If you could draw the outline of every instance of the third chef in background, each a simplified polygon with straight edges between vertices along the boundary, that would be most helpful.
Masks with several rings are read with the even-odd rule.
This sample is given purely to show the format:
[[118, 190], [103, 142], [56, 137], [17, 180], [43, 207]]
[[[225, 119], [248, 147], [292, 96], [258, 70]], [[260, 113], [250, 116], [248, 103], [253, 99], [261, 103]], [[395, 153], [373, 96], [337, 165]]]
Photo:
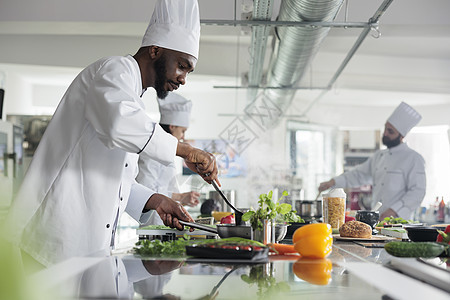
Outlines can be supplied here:
[[410, 219], [413, 213], [420, 205], [424, 197], [426, 188], [425, 161], [421, 155], [407, 146], [403, 141], [404, 138], [411, 129], [418, 124], [422, 117], [417, 111], [403, 101], [394, 111], [385, 124], [382, 140], [387, 149], [379, 150], [371, 157], [368, 160], [351, 170], [320, 184], [319, 191], [321, 192], [332, 187], [350, 188], [365, 185], [372, 185], [372, 205], [379, 201], [383, 204], [380, 210], [380, 220], [390, 216], [399, 217], [406, 219]]
[[[178, 188], [178, 184], [176, 176], [176, 167], [174, 162], [168, 165], [165, 165], [153, 159], [145, 159], [139, 158], [139, 173], [136, 179], [139, 183], [144, 185], [158, 193], [165, 195], [180, 203], [185, 206], [196, 206], [199, 202], [199, 193], [195, 191], [180, 193]], [[185, 133], [189, 126], [189, 121], [192, 105], [191, 101], [176, 93], [170, 92], [164, 100], [158, 99], [160, 114], [160, 121], [159, 123], [164, 130], [172, 135], [182, 142], [185, 136]], [[155, 211], [151, 211], [146, 214], [151, 214], [149, 220], [141, 226], [152, 224], [159, 225], [163, 225], [163, 221]], [[146, 219], [145, 217], [140, 219]]]

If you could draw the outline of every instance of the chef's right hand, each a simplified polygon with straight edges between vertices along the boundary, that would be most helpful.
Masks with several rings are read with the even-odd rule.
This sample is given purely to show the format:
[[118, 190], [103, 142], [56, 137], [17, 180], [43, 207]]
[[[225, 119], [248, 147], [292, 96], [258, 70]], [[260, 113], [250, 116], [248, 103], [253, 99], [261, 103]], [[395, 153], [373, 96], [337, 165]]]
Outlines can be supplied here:
[[210, 183], [214, 180], [220, 187], [220, 183], [218, 179], [218, 171], [215, 157], [212, 154], [197, 148], [192, 147], [189, 143], [179, 142], [177, 149], [177, 155], [184, 158], [185, 162], [189, 169], [199, 174], [206, 182]]
[[333, 179], [330, 180], [325, 182], [320, 183], [319, 188], [318, 187], [319, 192], [321, 192], [328, 189], [332, 188], [335, 184], [335, 180]]
[[[179, 220], [194, 223], [194, 220], [186, 210], [181, 204], [162, 194], [154, 193], [148, 200], [145, 207], [146, 210], [156, 210], [165, 225], [172, 228], [176, 228], [180, 230], [184, 229], [183, 225], [179, 223]], [[189, 231], [193, 231], [192, 227]]]

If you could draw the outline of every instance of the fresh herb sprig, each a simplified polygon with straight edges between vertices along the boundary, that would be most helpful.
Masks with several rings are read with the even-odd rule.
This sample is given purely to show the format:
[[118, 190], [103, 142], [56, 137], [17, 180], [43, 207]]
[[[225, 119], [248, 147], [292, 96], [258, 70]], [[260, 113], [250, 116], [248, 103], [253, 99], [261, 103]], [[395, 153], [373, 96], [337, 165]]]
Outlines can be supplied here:
[[252, 210], [245, 213], [242, 217], [242, 221], [250, 221], [251, 225], [253, 229], [263, 229], [263, 220], [267, 219], [271, 220], [275, 220], [277, 222], [304, 222], [296, 213], [292, 208], [291, 204], [285, 203], [279, 203], [285, 196], [288, 196], [288, 192], [284, 190], [281, 196], [277, 201], [272, 201], [273, 193], [271, 190], [268, 194], [260, 194], [258, 202], [259, 207], [256, 211]]

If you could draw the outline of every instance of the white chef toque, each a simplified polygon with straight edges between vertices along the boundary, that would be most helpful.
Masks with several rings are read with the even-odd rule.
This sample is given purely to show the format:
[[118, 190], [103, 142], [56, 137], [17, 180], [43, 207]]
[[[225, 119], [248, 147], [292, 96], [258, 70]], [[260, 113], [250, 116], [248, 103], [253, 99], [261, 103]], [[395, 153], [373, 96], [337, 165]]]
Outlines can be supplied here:
[[180, 126], [183, 127], [189, 127], [189, 123], [190, 113], [192, 106], [192, 102], [180, 95], [171, 91], [165, 99], [158, 99], [159, 108], [161, 117], [160, 120], [160, 124]]
[[412, 128], [418, 124], [422, 117], [416, 110], [404, 102], [402, 102], [394, 111], [387, 121], [404, 137]]
[[197, 0], [158, 0], [155, 5], [155, 8], [148, 27], [142, 41], [141, 47], [154, 45], [161, 47], [186, 53], [191, 55], [198, 59], [200, 32], [200, 21], [199, 10]]

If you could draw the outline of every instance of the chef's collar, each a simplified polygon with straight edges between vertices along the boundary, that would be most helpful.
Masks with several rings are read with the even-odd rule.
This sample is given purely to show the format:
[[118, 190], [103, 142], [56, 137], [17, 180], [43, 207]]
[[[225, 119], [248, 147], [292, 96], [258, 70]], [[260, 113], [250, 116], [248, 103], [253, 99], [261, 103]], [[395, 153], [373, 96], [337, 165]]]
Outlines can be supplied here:
[[390, 152], [396, 152], [405, 150], [406, 146], [407, 147], [406, 143], [402, 142], [400, 144], [394, 147], [386, 149]]
[[139, 65], [134, 57], [130, 54], [126, 55], [126, 58], [130, 59], [134, 65], [139, 76], [137, 77], [141, 79], [139, 80], [138, 80], [136, 88], [137, 88], [137, 91], [140, 91], [139, 96], [140, 94], [141, 99], [143, 95], [147, 89], [148, 88], [143, 88], [142, 83], [142, 76]]

